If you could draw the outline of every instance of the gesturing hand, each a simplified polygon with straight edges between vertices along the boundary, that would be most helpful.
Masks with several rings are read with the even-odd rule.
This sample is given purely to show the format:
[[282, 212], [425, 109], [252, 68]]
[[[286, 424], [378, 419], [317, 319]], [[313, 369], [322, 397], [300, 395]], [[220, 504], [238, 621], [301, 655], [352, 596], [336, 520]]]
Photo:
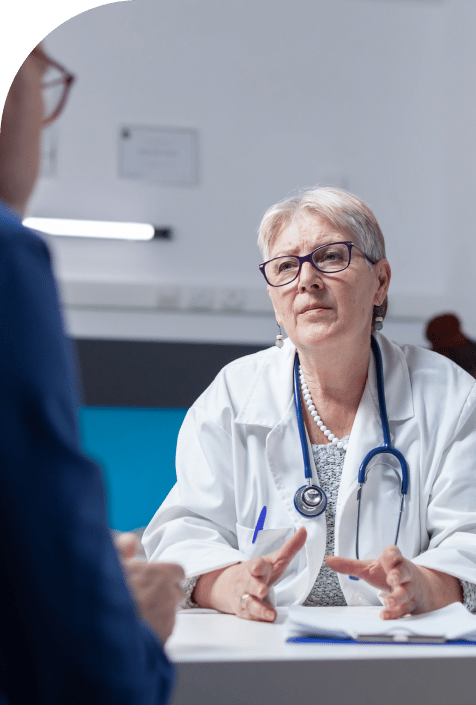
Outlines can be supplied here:
[[181, 582], [184, 578], [184, 572], [180, 565], [169, 563], [148, 563], [140, 559], [140, 543], [135, 535], [127, 533], [116, 536], [114, 541], [120, 558], [127, 583], [138, 610], [143, 618], [159, 636], [164, 644], [172, 632], [175, 621], [176, 608], [184, 596]]
[[134, 559], [146, 559], [144, 550], [138, 537], [133, 532], [114, 532], [113, 537], [114, 544], [119, 556], [122, 561]]
[[404, 558], [397, 546], [387, 546], [378, 559], [361, 560], [342, 558], [335, 556], [326, 556], [326, 562], [333, 570], [360, 578], [374, 586], [389, 593], [384, 599], [384, 609], [380, 615], [383, 619], [396, 619], [409, 614], [419, 614], [443, 607], [455, 601], [462, 601], [462, 591], [460, 583], [454, 576], [418, 565]]
[[270, 587], [279, 579], [293, 558], [305, 543], [307, 534], [306, 529], [302, 527], [277, 550], [262, 557], [257, 557], [248, 561], [202, 575], [196, 585], [193, 596], [194, 600], [201, 606], [215, 609], [228, 613], [235, 614], [242, 618], [261, 621], [274, 621], [277, 613], [267, 599]]

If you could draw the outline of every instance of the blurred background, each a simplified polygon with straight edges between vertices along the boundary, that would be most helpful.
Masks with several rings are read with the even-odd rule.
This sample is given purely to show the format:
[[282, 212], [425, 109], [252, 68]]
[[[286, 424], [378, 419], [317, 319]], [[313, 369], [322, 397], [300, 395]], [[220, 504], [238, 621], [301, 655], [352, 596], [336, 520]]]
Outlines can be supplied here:
[[172, 235], [143, 242], [61, 237], [50, 237], [69, 335], [76, 341], [83, 388], [82, 428], [84, 448], [105, 467], [113, 529], [129, 529], [146, 524], [174, 481], [174, 443], [184, 413], [226, 361], [273, 344], [277, 330], [268, 296], [258, 268], [257, 227], [266, 208], [305, 186], [333, 184], [355, 192], [371, 206], [382, 228], [393, 273], [384, 332], [397, 342], [426, 345], [426, 322], [439, 312], [456, 311], [469, 337], [476, 337], [475, 276], [476, 126], [475, 45], [476, 5], [472, 0], [277, 0], [139, 0], [92, 9], [66, 22], [45, 39], [45, 49], [78, 76], [63, 116], [44, 133], [42, 175], [30, 207], [30, 216], [150, 223]]

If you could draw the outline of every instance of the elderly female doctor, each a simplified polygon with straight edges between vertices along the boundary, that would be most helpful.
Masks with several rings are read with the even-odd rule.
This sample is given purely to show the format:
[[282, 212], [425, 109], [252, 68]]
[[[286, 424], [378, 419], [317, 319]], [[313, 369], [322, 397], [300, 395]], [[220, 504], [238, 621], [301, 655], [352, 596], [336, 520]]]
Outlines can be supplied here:
[[[417, 347], [395, 345], [379, 332], [385, 314], [390, 275], [382, 233], [371, 210], [358, 198], [338, 189], [318, 188], [269, 208], [260, 226], [259, 243], [266, 262], [261, 266], [279, 325], [285, 327], [288, 338], [278, 335], [276, 347], [237, 360], [226, 366], [188, 412], [177, 442], [177, 483], [144, 532], [144, 546], [149, 559], [181, 563], [187, 575], [191, 605], [214, 608], [246, 618], [272, 621], [276, 617], [269, 594], [274, 585], [276, 604], [337, 605], [384, 604], [382, 618], [394, 618], [438, 608], [460, 600], [475, 608], [476, 558], [476, 386], [473, 378], [442, 356]], [[369, 461], [359, 504], [358, 470], [368, 451], [383, 445], [383, 423], [377, 388], [377, 355], [371, 348], [372, 331], [380, 351], [391, 444], [403, 454], [409, 469], [404, 475], [398, 456], [378, 454]], [[308, 504], [303, 504], [303, 492], [310, 482], [315, 488]], [[302, 411], [301, 440], [294, 395]], [[310, 481], [305, 481], [303, 460], [307, 455]], [[293, 384], [296, 353], [301, 371]]]

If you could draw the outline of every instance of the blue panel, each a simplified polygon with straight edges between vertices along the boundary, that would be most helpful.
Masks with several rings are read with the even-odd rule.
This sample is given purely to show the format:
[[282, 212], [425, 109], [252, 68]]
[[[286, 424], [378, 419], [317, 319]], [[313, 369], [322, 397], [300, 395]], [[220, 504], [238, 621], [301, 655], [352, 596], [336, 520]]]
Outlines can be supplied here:
[[87, 406], [80, 409], [80, 431], [84, 451], [101, 465], [104, 473], [108, 497], [108, 509], [111, 528], [126, 531], [146, 525], [149, 521], [175, 482], [175, 452], [177, 435], [187, 410], [179, 408], [145, 408], [93, 407]]

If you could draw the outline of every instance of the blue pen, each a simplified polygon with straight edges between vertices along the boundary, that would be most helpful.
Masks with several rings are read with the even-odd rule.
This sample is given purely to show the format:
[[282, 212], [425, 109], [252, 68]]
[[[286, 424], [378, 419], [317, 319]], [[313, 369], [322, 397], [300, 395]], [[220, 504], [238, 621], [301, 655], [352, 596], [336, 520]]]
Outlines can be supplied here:
[[264, 506], [261, 511], [255, 527], [252, 543], [254, 544], [258, 535], [258, 532], [263, 529], [267, 511], [267, 507], [265, 506]]

